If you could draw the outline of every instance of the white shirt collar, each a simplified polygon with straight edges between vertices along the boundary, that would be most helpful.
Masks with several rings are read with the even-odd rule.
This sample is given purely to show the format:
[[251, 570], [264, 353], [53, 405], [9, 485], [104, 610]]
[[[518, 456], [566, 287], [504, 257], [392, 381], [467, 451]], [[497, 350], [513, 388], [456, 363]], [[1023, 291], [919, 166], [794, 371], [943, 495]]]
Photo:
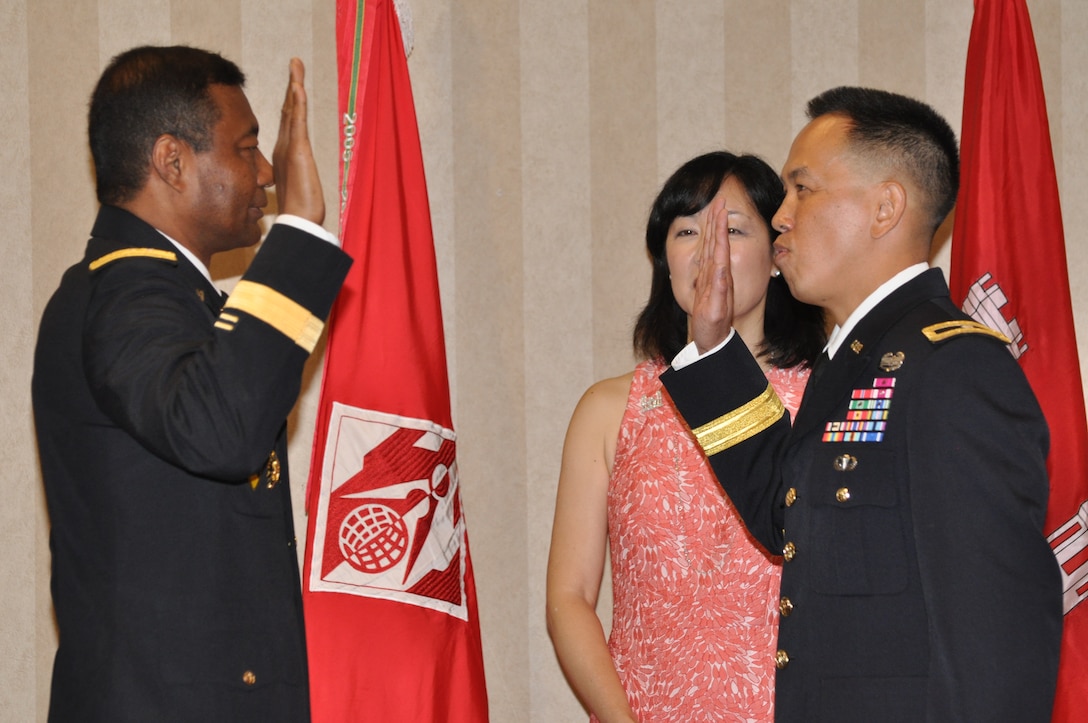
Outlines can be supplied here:
[[881, 285], [868, 296], [848, 317], [841, 327], [836, 325], [830, 335], [826, 349], [829, 358], [833, 358], [838, 349], [859, 321], [863, 318], [891, 293], [929, 268], [928, 263], [920, 262], [904, 269], [896, 274]]
[[206, 266], [188, 249], [166, 234], [161, 231], [159, 231], [167, 240], [197, 268], [214, 288], [217, 288], [212, 280], [210, 273]]
[[[342, 247], [339, 238], [327, 231], [320, 225], [306, 219], [289, 214], [279, 214], [276, 218], [274, 223], [283, 223], [318, 237], [336, 246]], [[212, 280], [209, 270], [192, 252], [171, 237], [160, 230], [156, 229], [194, 265], [214, 287], [218, 289]]]

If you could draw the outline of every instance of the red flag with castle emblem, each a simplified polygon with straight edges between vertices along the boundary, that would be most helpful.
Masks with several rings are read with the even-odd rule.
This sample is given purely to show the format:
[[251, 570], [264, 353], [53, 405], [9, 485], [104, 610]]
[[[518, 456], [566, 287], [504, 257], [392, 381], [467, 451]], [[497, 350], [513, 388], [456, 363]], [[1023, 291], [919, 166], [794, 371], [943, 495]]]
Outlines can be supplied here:
[[1088, 513], [1088, 433], [1071, 304], [1060, 206], [1041, 76], [1027, 7], [1024, 0], [976, 0], [967, 59], [961, 145], [962, 177], [953, 231], [950, 283], [953, 299], [963, 300], [963, 310], [1006, 335], [1043, 409], [1052, 438], [1048, 465], [1051, 489], [1045, 530], [1063, 571], [1065, 619], [1054, 722], [1069, 723], [1084, 720], [1088, 689]]
[[436, 265], [421, 151], [404, 45], [393, 0], [337, 0], [337, 47], [341, 128], [340, 227], [344, 248], [355, 261], [332, 312], [307, 496], [308, 520], [303, 589], [314, 723], [359, 721], [480, 722], [489, 719], [472, 567], [461, 504]]

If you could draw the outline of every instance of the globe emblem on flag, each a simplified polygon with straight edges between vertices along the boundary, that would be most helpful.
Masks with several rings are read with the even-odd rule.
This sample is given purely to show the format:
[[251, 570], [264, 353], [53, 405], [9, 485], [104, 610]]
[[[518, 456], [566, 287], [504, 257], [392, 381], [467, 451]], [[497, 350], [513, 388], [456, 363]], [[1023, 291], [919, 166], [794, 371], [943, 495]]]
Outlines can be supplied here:
[[340, 526], [338, 543], [341, 552], [353, 567], [365, 573], [374, 574], [389, 570], [405, 556], [410, 538], [403, 517], [389, 507], [373, 502], [369, 502], [349, 512]]

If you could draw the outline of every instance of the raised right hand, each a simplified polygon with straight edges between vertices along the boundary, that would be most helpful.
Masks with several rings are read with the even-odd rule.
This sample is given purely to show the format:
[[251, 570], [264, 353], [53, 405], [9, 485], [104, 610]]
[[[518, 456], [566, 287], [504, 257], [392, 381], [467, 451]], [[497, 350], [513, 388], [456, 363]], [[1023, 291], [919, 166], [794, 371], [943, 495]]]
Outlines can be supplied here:
[[709, 351], [726, 339], [732, 328], [734, 309], [733, 285], [731, 273], [727, 210], [724, 197], [719, 194], [711, 203], [700, 233], [703, 240], [701, 250], [700, 267], [696, 282], [691, 321], [693, 339], [700, 354]]
[[307, 99], [304, 87], [304, 66], [299, 58], [291, 58], [289, 66], [290, 77], [281, 113], [279, 133], [273, 153], [273, 169], [279, 212], [295, 215], [321, 225], [325, 216], [325, 203], [317, 168], [308, 134]]

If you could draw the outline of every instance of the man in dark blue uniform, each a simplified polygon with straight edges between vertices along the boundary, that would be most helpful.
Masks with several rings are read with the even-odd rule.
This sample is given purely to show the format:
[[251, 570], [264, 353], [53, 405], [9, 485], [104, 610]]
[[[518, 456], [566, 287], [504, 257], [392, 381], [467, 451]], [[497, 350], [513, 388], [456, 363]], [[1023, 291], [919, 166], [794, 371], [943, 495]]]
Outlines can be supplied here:
[[[293, 59], [272, 166], [258, 147], [256, 119], [242, 90], [244, 78], [237, 66], [215, 54], [187, 47], [144, 47], [121, 54], [106, 68], [91, 98], [89, 132], [101, 207], [83, 260], [69, 269], [44, 312], [35, 356], [33, 403], [51, 529], [52, 591], [59, 631], [49, 714], [50, 721], [304, 721], [310, 718], [305, 644], [286, 455], [286, 418], [300, 390], [301, 374], [351, 262], [321, 225], [326, 211], [308, 137], [302, 63]], [[225, 302], [207, 272], [212, 254], [258, 243], [267, 188], [275, 182], [281, 213], [247, 272]]]
[[920, 102], [888, 92], [838, 87], [809, 102], [809, 122], [794, 142], [781, 177], [788, 193], [776, 216], [775, 260], [797, 298], [823, 307], [835, 325], [827, 349], [829, 360], [817, 364], [793, 426], [742, 341], [731, 339], [731, 279], [724, 213], [707, 229], [693, 325], [693, 341], [662, 379], [750, 530], [766, 547], [784, 554], [776, 683], [776, 720], [813, 722], [1047, 722], [1052, 708], [1062, 622], [1061, 587], [1056, 562], [1042, 534], [1048, 492], [1046, 424], [1027, 382], [1005, 345], [1009, 341], [961, 313], [951, 301], [941, 271], [928, 268], [931, 238], [956, 201], [959, 156], [953, 132], [938, 114]]

